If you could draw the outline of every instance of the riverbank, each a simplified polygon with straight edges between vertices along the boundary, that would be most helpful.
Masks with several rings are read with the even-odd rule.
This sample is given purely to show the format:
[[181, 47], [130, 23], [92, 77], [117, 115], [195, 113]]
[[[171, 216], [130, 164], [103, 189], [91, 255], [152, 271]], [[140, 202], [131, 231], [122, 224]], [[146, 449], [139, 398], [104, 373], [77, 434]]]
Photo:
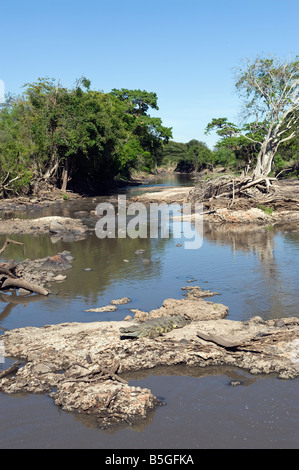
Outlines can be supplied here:
[[[97, 418], [99, 426], [104, 428], [121, 423], [129, 424], [136, 420], [145, 419], [149, 412], [162, 402], [148, 389], [130, 386], [124, 377], [126, 372], [155, 368], [162, 365], [169, 366], [180, 364], [199, 367], [218, 366], [232, 366], [248, 370], [251, 374], [276, 373], [280, 378], [289, 379], [299, 376], [299, 319], [294, 317], [266, 321], [257, 316], [245, 322], [225, 319], [229, 311], [224, 305], [205, 300], [216, 293], [189, 286], [183, 290], [187, 293], [183, 299], [166, 299], [160, 308], [150, 312], [136, 312], [136, 318], [122, 321], [81, 323], [66, 323], [38, 328], [28, 327], [6, 331], [2, 339], [6, 356], [20, 361], [9, 374], [3, 374], [0, 383], [0, 391], [10, 394], [19, 392], [48, 393], [63, 410], [83, 414], [91, 414]], [[150, 337], [124, 338], [122, 329], [137, 328], [146, 330], [150, 318], [163, 320], [165, 326], [165, 318], [175, 319], [178, 314], [186, 320], [186, 325]]]
[[[299, 182], [297, 181], [282, 181], [277, 183], [281, 193], [288, 202], [281, 202], [279, 197], [274, 201], [263, 204], [256, 204], [256, 207], [252, 207], [253, 203], [245, 200], [236, 199], [230, 203], [230, 207], [227, 207], [227, 200], [215, 199], [211, 200], [208, 207], [204, 203], [202, 210], [203, 220], [212, 223], [245, 224], [249, 224], [272, 225], [281, 226], [286, 224], [295, 228], [299, 226]], [[193, 205], [202, 203], [200, 187], [196, 185], [194, 188], [166, 188], [154, 189], [134, 198], [134, 201], [148, 204], [153, 202], [158, 203], [178, 204], [189, 203]], [[195, 214], [188, 218], [191, 222], [195, 220]]]
[[[207, 291], [202, 295], [200, 288], [193, 288], [185, 299], [167, 298], [161, 307], [144, 311], [135, 302], [131, 318], [114, 321], [94, 321], [94, 317], [83, 314], [92, 310], [85, 307], [78, 322], [68, 321], [81, 306], [77, 298], [68, 307], [63, 297], [59, 300], [50, 296], [47, 301], [57, 316], [59, 310], [62, 318], [58, 324], [53, 326], [56, 316], [45, 322], [41, 318], [42, 327], [11, 328], [5, 335], [5, 354], [21, 362], [12, 375], [3, 378], [3, 392], [10, 394], [19, 391], [37, 393], [49, 393], [57, 405], [65, 410], [83, 415], [88, 414], [95, 415], [101, 428], [121, 423], [128, 424], [145, 418], [161, 401], [159, 393], [153, 393], [151, 387], [132, 387], [124, 382], [128, 371], [153, 370], [159, 365], [172, 366], [180, 363], [185, 367], [228, 366], [244, 368], [253, 374], [275, 374], [282, 378], [297, 377], [297, 319], [292, 316], [285, 318], [285, 300], [280, 291], [274, 305], [281, 304], [278, 314], [284, 318], [265, 320], [257, 316], [261, 303], [249, 309], [253, 317], [246, 321], [227, 320], [228, 309], [225, 305], [206, 301]], [[107, 266], [112, 266], [116, 243], [110, 245], [97, 241], [97, 247], [103, 246], [103, 251], [96, 251], [88, 260], [87, 255], [93, 252], [92, 245], [86, 244], [85, 260], [78, 270], [78, 284], [71, 292], [73, 297], [78, 294], [78, 285], [95, 281], [94, 295], [84, 294], [84, 298], [91, 298], [89, 307], [101, 308], [108, 302], [94, 303], [103, 283], [110, 281], [113, 286], [121, 271], [126, 279], [126, 290], [119, 297], [143, 290], [142, 298], [149, 290], [147, 303], [155, 294], [158, 287], [156, 282], [151, 283], [150, 274], [161, 283], [159, 262], [165, 253], [155, 248], [151, 253], [148, 245], [132, 245], [126, 254], [122, 251], [115, 263], [119, 269], [113, 278]], [[260, 224], [257, 233], [253, 228], [254, 224], [222, 223], [212, 223], [210, 239], [221, 240], [220, 246], [232, 237], [233, 250], [250, 251], [251, 247], [245, 235], [240, 231], [249, 229], [252, 236], [252, 250], [259, 253], [264, 268], [268, 267], [267, 260], [271, 260], [272, 248], [271, 241], [273, 233]], [[151, 318], [169, 318], [183, 314], [188, 322], [184, 327], [165, 332], [154, 338], [122, 339], [119, 329], [138, 326]], [[188, 268], [188, 279], [201, 276], [202, 283], [208, 278], [208, 266], [216, 260], [211, 277], [214, 281], [223, 262], [214, 249], [202, 262], [193, 255], [195, 266]], [[167, 282], [161, 287], [169, 296], [170, 283], [182, 274], [183, 263], [191, 265], [191, 258], [182, 257], [183, 250], [174, 244], [172, 257], [174, 261], [166, 270]], [[147, 193], [160, 193], [156, 201], [161, 203], [166, 194], [171, 195], [169, 201], [175, 202], [172, 187]], [[269, 278], [265, 275], [267, 281], [263, 295], [269, 293], [269, 282], [273, 277], [274, 264], [269, 262]], [[139, 248], [149, 250], [145, 255], [146, 264], [137, 252]], [[232, 276], [232, 265], [221, 275]], [[85, 246], [85, 242], [77, 244], [78, 252]], [[241, 296], [241, 290], [235, 296], [233, 303]], [[122, 309], [113, 307], [113, 315]], [[70, 285], [75, 282], [70, 273]], [[16, 320], [18, 326], [20, 321], [20, 314]], [[27, 296], [28, 304], [33, 296]], [[238, 268], [237, 277], [242, 277]], [[36, 263], [37, 280], [39, 270]], [[103, 278], [98, 277], [103, 270]], [[221, 293], [225, 293], [225, 289], [219, 289]], [[85, 271], [84, 267], [93, 267]], [[246, 290], [243, 284], [240, 289]], [[61, 285], [68, 282], [67, 278]], [[118, 288], [123, 288], [120, 282]]]

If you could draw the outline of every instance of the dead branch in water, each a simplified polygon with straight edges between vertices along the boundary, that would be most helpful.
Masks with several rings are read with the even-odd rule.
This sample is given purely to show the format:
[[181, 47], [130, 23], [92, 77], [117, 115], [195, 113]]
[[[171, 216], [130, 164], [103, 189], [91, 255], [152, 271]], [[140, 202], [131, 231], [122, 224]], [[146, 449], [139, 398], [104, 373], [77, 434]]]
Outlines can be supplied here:
[[31, 292], [33, 292], [44, 295], [48, 295], [49, 291], [48, 290], [44, 288], [28, 282], [22, 279], [13, 279], [9, 277], [4, 280], [0, 286], [0, 289], [17, 288], [22, 288], [27, 290]]
[[19, 368], [20, 364], [20, 362], [16, 361], [7, 369], [1, 372], [0, 373], [0, 379], [1, 379], [17, 372]]
[[[7, 263], [0, 263], [0, 289], [21, 288], [25, 289], [31, 292], [37, 293], [43, 295], [48, 295], [49, 291], [42, 287], [31, 283], [23, 279], [18, 278], [15, 271], [17, 267], [16, 263], [11, 264]], [[3, 246], [0, 250], [1, 255], [5, 250], [9, 244], [24, 245], [23, 243], [10, 239], [6, 239], [6, 240]]]
[[22, 243], [14, 240], [8, 239], [7, 238], [3, 246], [0, 250], [0, 254], [2, 254], [10, 243], [18, 245], [25, 245]]

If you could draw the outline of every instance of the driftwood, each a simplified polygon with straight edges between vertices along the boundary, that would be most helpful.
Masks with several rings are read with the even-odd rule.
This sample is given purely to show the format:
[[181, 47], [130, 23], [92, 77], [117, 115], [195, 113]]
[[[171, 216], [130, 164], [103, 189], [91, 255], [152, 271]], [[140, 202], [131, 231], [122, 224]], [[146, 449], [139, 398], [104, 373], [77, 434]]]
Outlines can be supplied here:
[[1, 379], [17, 372], [19, 368], [20, 364], [20, 362], [16, 361], [7, 369], [1, 372], [0, 373], [0, 379]]
[[[217, 195], [213, 196], [216, 198], [225, 197], [234, 197], [242, 192], [255, 186], [261, 191], [266, 192], [268, 193], [270, 188], [270, 182], [271, 180], [275, 180], [275, 178], [270, 178], [262, 177], [248, 182], [248, 180], [240, 180], [238, 181], [232, 180], [231, 185], [232, 183], [232, 189], [229, 191], [225, 193], [221, 193]], [[261, 183], [265, 184], [265, 188], [263, 187]], [[219, 187], [218, 190], [219, 192]]]
[[12, 279], [11, 277], [7, 277], [2, 283], [0, 287], [0, 289], [18, 288], [22, 288], [27, 290], [31, 292], [33, 292], [44, 295], [48, 295], [49, 291], [48, 290], [44, 288], [28, 282], [22, 279]]
[[232, 176], [221, 176], [207, 180], [201, 180], [190, 192], [188, 198], [189, 203], [201, 202], [206, 209], [212, 210], [225, 207], [229, 209], [233, 206], [244, 210], [263, 205], [270, 207], [275, 210], [281, 208], [298, 211], [299, 201], [299, 195], [298, 186], [294, 183], [279, 181], [275, 178], [269, 177], [262, 177], [253, 179], [249, 176], [243, 177], [236, 177]]
[[[109, 379], [126, 384], [129, 382], [116, 375], [120, 368], [120, 362], [116, 360], [110, 367], [99, 367], [91, 372], [88, 372], [84, 374], [77, 375], [67, 380], [70, 382], [77, 382], [94, 383], [100, 380], [107, 380]], [[81, 364], [77, 364], [81, 366], [85, 368], [85, 366]], [[109, 401], [111, 402], [112, 397]]]
[[[31, 283], [23, 279], [20, 279], [16, 273], [17, 265], [16, 263], [8, 264], [10, 263], [0, 263], [0, 289], [21, 288], [25, 289], [31, 292], [37, 293], [43, 295], [48, 295], [49, 291], [42, 287]], [[0, 254], [2, 254], [10, 243], [18, 245], [23, 245], [23, 243], [15, 241], [7, 238], [3, 246], [0, 250]]]
[[2, 254], [10, 243], [12, 243], [18, 245], [23, 245], [23, 243], [13, 240], [9, 239], [6, 239], [6, 240], [3, 246], [0, 250], [0, 254]]

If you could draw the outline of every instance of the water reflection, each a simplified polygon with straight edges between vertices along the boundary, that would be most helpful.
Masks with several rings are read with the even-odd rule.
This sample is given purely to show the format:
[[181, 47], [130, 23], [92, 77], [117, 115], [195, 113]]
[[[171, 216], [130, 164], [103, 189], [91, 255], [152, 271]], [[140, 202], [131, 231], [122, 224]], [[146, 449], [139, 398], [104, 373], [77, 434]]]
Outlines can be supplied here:
[[27, 307], [29, 303], [36, 302], [40, 302], [46, 298], [42, 295], [38, 294], [30, 295], [17, 295], [15, 291], [12, 291], [11, 294], [7, 294], [0, 292], [0, 307], [3, 303], [5, 306], [0, 313], [0, 322], [6, 319], [5, 318], [9, 316], [14, 307], [21, 305]]
[[[10, 245], [2, 256], [3, 260], [14, 259], [19, 262], [27, 258], [31, 259], [54, 255], [65, 250], [71, 251], [75, 259], [65, 281], [51, 286], [53, 295], [41, 302], [32, 302], [25, 318], [14, 314], [22, 308], [21, 302], [14, 308], [7, 306], [5, 317], [1, 321], [4, 327], [26, 326], [26, 317], [34, 325], [39, 326], [45, 323], [68, 321], [119, 320], [130, 314], [130, 308], [139, 308], [147, 311], [160, 307], [166, 297], [181, 298], [181, 289], [188, 281], [222, 294], [220, 301], [229, 307], [229, 319], [246, 320], [255, 315], [260, 315], [266, 319], [298, 315], [297, 281], [299, 273], [299, 232], [282, 232], [272, 227], [234, 224], [210, 224], [205, 220], [203, 227], [204, 244], [198, 250], [185, 250], [184, 246], [178, 247], [178, 240], [183, 245], [184, 241], [171, 238], [97, 238], [92, 230], [98, 219], [89, 216], [90, 210], [94, 210], [103, 197], [56, 204], [60, 215], [73, 215], [84, 210], [91, 229], [87, 239], [71, 242], [47, 236], [15, 235], [15, 239], [24, 243], [23, 247]], [[106, 305], [114, 298], [128, 297], [133, 301], [128, 305], [118, 308], [117, 312], [104, 314], [87, 314], [85, 310]], [[107, 199], [116, 204], [116, 194]], [[0, 236], [0, 244], [4, 243], [5, 236]], [[6, 309], [3, 296], [0, 300]]]
[[[43, 258], [68, 249], [75, 258], [72, 269], [68, 272], [66, 281], [52, 285], [52, 295], [48, 297], [33, 295], [27, 297], [2, 293], [0, 297], [0, 326], [5, 329], [60, 323], [66, 321], [86, 321], [119, 320], [130, 314], [130, 308], [139, 308], [147, 311], [160, 306], [166, 297], [181, 298], [181, 288], [189, 282], [222, 294], [218, 301], [229, 306], [229, 319], [246, 320], [257, 314], [267, 319], [288, 316], [298, 316], [299, 232], [281, 232], [272, 228], [232, 225], [213, 225], [204, 223], [204, 245], [198, 250], [187, 250], [177, 246], [176, 239], [110, 239], [100, 240], [92, 233], [84, 240], [69, 243], [58, 239], [55, 244], [48, 235], [38, 236], [20, 235], [12, 237], [24, 243], [23, 247], [10, 245], [2, 256], [3, 260], [14, 259], [19, 262], [26, 258]], [[168, 369], [158, 368], [150, 372], [138, 372], [128, 378], [132, 385], [150, 388], [155, 395], [165, 400], [167, 406], [156, 409], [146, 421], [134, 424], [131, 428], [113, 430], [108, 433], [99, 432], [92, 418], [65, 413], [53, 406], [52, 401], [43, 397], [15, 398], [1, 395], [3, 410], [0, 427], [3, 432], [2, 446], [17, 448], [21, 443], [24, 447], [101, 448], [169, 448], [298, 447], [298, 381], [279, 381], [270, 377], [253, 376], [243, 371], [225, 368], [194, 369], [183, 367]], [[81, 202], [58, 204], [55, 214], [68, 216], [79, 210], [94, 210], [100, 199]], [[85, 309], [106, 305], [113, 299], [126, 296], [131, 299], [131, 303], [120, 306], [116, 312], [104, 314], [86, 313]], [[229, 387], [230, 380], [240, 381], [245, 386]], [[6, 238], [1, 236], [0, 247]], [[33, 418], [38, 426], [31, 426]], [[52, 215], [53, 206], [46, 215]]]
[[[30, 310], [26, 309], [26, 317], [14, 314], [22, 308], [21, 303], [12, 310], [11, 306], [7, 306], [5, 318], [1, 320], [2, 326], [11, 328], [15, 327], [26, 326], [26, 318], [30, 320], [32, 325], [40, 326], [45, 323], [68, 321], [121, 320], [130, 313], [130, 308], [139, 308], [147, 311], [160, 307], [166, 297], [180, 298], [182, 294], [181, 289], [189, 281], [206, 288], [221, 293], [220, 301], [229, 307], [229, 318], [243, 321], [257, 314], [266, 319], [298, 315], [297, 281], [299, 273], [299, 238], [297, 233], [281, 233], [271, 228], [213, 225], [205, 223], [203, 228], [204, 240], [202, 248], [195, 250], [187, 250], [177, 246], [178, 240], [173, 238], [98, 239], [92, 231], [86, 239], [70, 243], [59, 239], [54, 245], [46, 234], [37, 238], [29, 235], [15, 236], [15, 239], [24, 243], [23, 247], [10, 245], [2, 256], [4, 260], [14, 259], [19, 262], [27, 258], [42, 258], [67, 250], [71, 252], [75, 259], [65, 281], [51, 285], [52, 295], [41, 303], [30, 303]], [[121, 307], [114, 313], [100, 314], [87, 314], [85, 310], [106, 305], [113, 299], [127, 296], [133, 301], [129, 304]], [[5, 237], [1, 236], [0, 245], [4, 243]], [[0, 302], [5, 305], [2, 297]]]

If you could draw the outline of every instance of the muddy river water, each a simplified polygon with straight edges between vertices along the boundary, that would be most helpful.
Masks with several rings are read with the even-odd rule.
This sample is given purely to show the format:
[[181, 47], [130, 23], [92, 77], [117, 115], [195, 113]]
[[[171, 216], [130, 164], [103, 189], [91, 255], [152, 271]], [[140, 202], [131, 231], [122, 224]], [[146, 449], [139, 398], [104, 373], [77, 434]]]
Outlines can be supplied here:
[[[279, 231], [272, 227], [234, 227], [214, 226], [204, 223], [202, 247], [196, 250], [186, 250], [174, 237], [153, 239], [149, 238], [99, 239], [92, 231], [83, 241], [65, 242], [43, 235], [38, 238], [30, 235], [17, 235], [14, 239], [24, 242], [24, 247], [10, 245], [3, 255], [1, 260], [45, 257], [68, 249], [74, 257], [73, 267], [67, 274], [67, 279], [52, 286], [52, 295], [37, 301], [10, 305], [0, 299], [0, 334], [9, 329], [67, 322], [91, 322], [105, 320], [121, 320], [131, 313], [129, 309], [136, 308], [147, 311], [160, 307], [165, 298], [182, 298], [181, 288], [188, 285], [197, 285], [220, 294], [216, 301], [229, 306], [229, 319], [246, 320], [257, 314], [265, 319], [299, 316], [298, 280], [299, 276], [299, 231]], [[150, 414], [147, 420], [108, 431], [98, 430], [94, 418], [66, 413], [57, 407], [47, 395], [0, 395], [0, 448], [84, 448], [113, 449], [294, 448], [299, 448], [299, 379], [281, 380], [274, 376], [252, 375], [242, 370], [227, 368], [196, 369], [180, 366], [139, 372], [126, 377], [130, 384], [148, 388], [166, 403]], [[76, 210], [94, 210], [98, 200], [89, 199], [79, 202], [65, 201], [55, 208], [57, 215], [72, 215]], [[101, 313], [84, 311], [92, 308], [103, 306], [120, 297], [130, 297], [131, 303], [119, 306], [118, 311]], [[191, 184], [191, 181], [177, 179], [157, 180], [154, 184]], [[7, 358], [0, 368], [7, 368], [13, 360]], [[31, 217], [51, 214], [52, 208]], [[233, 387], [229, 384], [233, 380], [239, 380], [241, 385]], [[130, 189], [130, 194], [138, 193], [139, 188]], [[0, 236], [1, 247], [5, 236]]]

